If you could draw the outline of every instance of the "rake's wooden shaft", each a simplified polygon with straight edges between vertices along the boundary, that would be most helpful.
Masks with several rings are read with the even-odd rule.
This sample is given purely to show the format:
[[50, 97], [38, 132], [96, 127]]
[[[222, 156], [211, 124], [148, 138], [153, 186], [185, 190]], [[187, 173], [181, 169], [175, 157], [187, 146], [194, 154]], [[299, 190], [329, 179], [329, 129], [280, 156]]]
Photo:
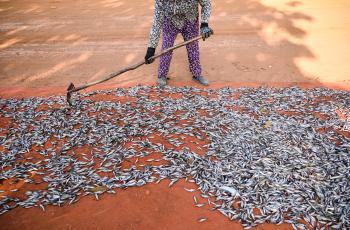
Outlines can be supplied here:
[[[110, 74], [104, 79], [92, 82], [85, 85], [80, 86], [76, 88], [75, 88], [73, 84], [73, 87], [69, 87], [67, 91], [67, 95], [87, 88], [96, 85], [107, 81], [126, 72], [133, 70], [134, 70], [145, 64], [145, 60], [136, 64], [127, 67], [116, 72], [114, 72]], [[200, 35], [196, 37], [187, 41], [183, 42], [165, 50], [164, 50], [158, 54], [157, 54], [150, 58], [151, 59], [155, 59], [169, 52], [184, 46], [197, 40], [202, 39], [202, 35]]]

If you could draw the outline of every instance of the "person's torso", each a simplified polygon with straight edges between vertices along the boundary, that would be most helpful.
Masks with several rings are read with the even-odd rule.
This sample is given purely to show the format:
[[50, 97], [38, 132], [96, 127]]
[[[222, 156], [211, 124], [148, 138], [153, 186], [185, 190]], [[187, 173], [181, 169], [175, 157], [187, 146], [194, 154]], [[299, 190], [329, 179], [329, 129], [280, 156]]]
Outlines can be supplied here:
[[199, 4], [199, 0], [160, 0], [162, 5], [162, 9], [164, 13], [165, 17], [169, 18], [176, 27], [181, 28], [182, 28], [186, 20], [189, 21], [193, 22], [198, 19], [199, 14], [198, 10]]

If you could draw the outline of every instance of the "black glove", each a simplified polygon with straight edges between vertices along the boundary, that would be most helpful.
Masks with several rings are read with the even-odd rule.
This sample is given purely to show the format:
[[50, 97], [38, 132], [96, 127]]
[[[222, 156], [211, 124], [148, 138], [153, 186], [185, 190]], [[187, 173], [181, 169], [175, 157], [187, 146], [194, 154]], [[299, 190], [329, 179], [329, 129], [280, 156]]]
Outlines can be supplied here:
[[210, 37], [213, 33], [214, 34], [213, 30], [208, 26], [208, 23], [201, 23], [200, 29], [201, 27], [201, 32], [203, 40], [204, 42], [205, 40], [205, 39]]
[[153, 63], [154, 59], [149, 59], [154, 56], [155, 52], [155, 48], [149, 47], [148, 46], [147, 52], [145, 58], [145, 62], [146, 64], [150, 64]]

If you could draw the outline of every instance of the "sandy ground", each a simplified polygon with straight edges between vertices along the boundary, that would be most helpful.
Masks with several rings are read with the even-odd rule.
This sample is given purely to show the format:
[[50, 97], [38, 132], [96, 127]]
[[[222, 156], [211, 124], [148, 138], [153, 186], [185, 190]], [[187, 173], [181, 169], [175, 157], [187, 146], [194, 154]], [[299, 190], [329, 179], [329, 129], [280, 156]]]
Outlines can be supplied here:
[[[55, 94], [62, 94], [69, 83], [73, 82], [77, 85], [99, 79], [112, 72], [141, 60], [145, 54], [152, 17], [153, 0], [81, 0], [77, 1], [59, 0], [42, 1], [36, 0], [19, 1], [0, 0], [0, 97], [44, 96]], [[350, 2], [346, 0], [290, 1], [265, 0], [263, 1], [213, 0], [214, 9], [211, 23], [216, 35], [201, 44], [201, 58], [205, 76], [213, 83], [211, 87], [272, 85], [283, 86], [298, 85], [304, 87], [324, 86], [350, 90], [350, 49], [348, 43], [350, 35]], [[107, 195], [97, 202], [87, 196], [73, 206], [60, 208], [49, 207], [45, 213], [38, 209], [16, 209], [0, 218], [1, 229], [83, 229], [165, 229], [242, 229], [238, 223], [231, 222], [219, 213], [193, 207], [192, 195], [183, 190], [184, 183], [180, 183], [169, 189], [165, 183], [119, 192], [117, 196]], [[143, 67], [120, 77], [98, 88], [122, 87], [138, 84], [154, 84], [158, 61], [156, 64]], [[196, 85], [190, 82], [185, 49], [181, 49], [175, 53], [170, 72], [170, 85]], [[289, 225], [274, 226], [266, 224], [258, 226], [257, 229], [292, 229]], [[196, 219], [203, 216], [208, 217], [210, 221], [197, 224]], [[177, 42], [182, 42], [179, 35]]]
[[[98, 0], [70, 1], [60, 0], [44, 1], [36, 0], [20, 1], [0, 0], [0, 85], [3, 91], [10, 87], [65, 87], [71, 82], [79, 84], [102, 78], [109, 73], [141, 60], [145, 54], [152, 17], [153, 0]], [[348, 43], [350, 35], [350, 2], [346, 0], [333, 1], [329, 0], [308, 1], [270, 0], [259, 1], [215, 0], [211, 25], [216, 35], [201, 44], [202, 54], [201, 58], [205, 76], [213, 83], [309, 83], [316, 85], [330, 83], [345, 86], [350, 85], [350, 49]], [[123, 84], [154, 83], [158, 61], [154, 65], [146, 66], [124, 75], [109, 83]], [[189, 72], [185, 49], [176, 51], [170, 72], [171, 84], [189, 81], [191, 76]], [[177, 42], [182, 41], [179, 35]]]

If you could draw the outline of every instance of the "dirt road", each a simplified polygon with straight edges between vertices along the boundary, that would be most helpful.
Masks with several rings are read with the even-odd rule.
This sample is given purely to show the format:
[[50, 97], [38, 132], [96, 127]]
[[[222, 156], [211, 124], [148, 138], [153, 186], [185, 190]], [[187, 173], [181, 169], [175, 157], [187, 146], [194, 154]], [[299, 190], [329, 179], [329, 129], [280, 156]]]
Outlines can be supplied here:
[[[141, 1], [108, 0], [94, 1], [88, 0], [74, 1], [54, 0], [50, 1], [30, 0], [25, 2], [1, 0], [0, 5], [0, 27], [2, 36], [0, 38], [0, 87], [65, 87], [72, 81], [79, 84], [98, 79], [111, 72], [142, 59], [145, 53], [152, 18], [153, 0]], [[258, 1], [249, 0], [245, 1], [228, 0], [224, 1], [213, 1], [213, 14], [211, 23], [216, 35], [201, 44], [203, 72], [213, 83], [298, 83], [305, 82], [320, 86], [324, 83], [331, 83], [345, 86], [350, 84], [350, 67], [348, 63], [350, 52], [348, 41], [350, 30], [349, 2], [345, 0], [335, 2], [330, 0], [312, 1], [276, 1], [272, 0]], [[154, 65], [145, 66], [135, 71], [128, 73], [109, 83], [121, 84], [154, 83], [158, 62]], [[181, 49], [175, 54], [170, 73], [171, 84], [190, 81], [185, 49]], [[176, 41], [181, 41], [180, 35]]]

